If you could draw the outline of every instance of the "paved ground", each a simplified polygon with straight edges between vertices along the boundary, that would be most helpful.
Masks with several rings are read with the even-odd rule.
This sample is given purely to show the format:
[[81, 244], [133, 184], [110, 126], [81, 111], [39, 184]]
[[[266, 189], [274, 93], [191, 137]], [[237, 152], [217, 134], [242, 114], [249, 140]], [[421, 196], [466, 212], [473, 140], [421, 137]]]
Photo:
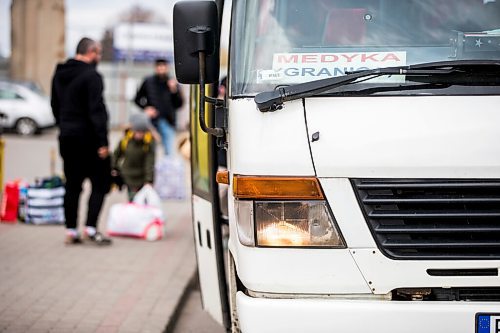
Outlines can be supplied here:
[[195, 287], [189, 294], [185, 304], [183, 307], [175, 326], [174, 325], [173, 333], [223, 333], [225, 332], [224, 328], [214, 321], [207, 312], [202, 310], [201, 301], [201, 295], [199, 289]]
[[[167, 216], [167, 238], [157, 242], [149, 242], [133, 239], [115, 238], [113, 246], [108, 248], [98, 248], [88, 245], [67, 247], [63, 245], [64, 230], [63, 226], [36, 226], [20, 224], [0, 224], [0, 332], [162, 332], [165, 328], [195, 271], [195, 260], [190, 219], [189, 201], [166, 201], [163, 208]], [[21, 177], [31, 181], [36, 176], [47, 176], [50, 170], [50, 151], [57, 146], [54, 133], [32, 139], [26, 139], [13, 136], [6, 136], [7, 145], [5, 159], [6, 180]], [[100, 224], [103, 227], [110, 204], [125, 201], [126, 193], [114, 192], [106, 201]], [[60, 163], [57, 158], [55, 169], [60, 170]], [[88, 193], [81, 198], [86, 199]]]
[[[114, 246], [107, 248], [97, 248], [90, 245], [67, 247], [62, 244], [63, 228], [55, 226], [0, 225], [0, 252], [2, 256], [0, 266], [0, 330], [7, 332], [117, 332], [161, 332], [165, 327], [188, 281], [193, 274], [195, 264], [189, 216], [171, 216], [166, 240], [153, 243], [130, 239], [115, 239]], [[184, 211], [183, 204], [166, 204], [173, 211]]]

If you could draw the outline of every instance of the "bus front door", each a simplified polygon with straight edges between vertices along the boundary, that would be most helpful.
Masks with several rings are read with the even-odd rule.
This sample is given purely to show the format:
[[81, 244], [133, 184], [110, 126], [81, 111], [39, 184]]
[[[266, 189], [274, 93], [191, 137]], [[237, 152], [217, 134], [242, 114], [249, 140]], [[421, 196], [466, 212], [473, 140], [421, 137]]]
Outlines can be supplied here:
[[[198, 124], [199, 102], [199, 86], [191, 86], [190, 105], [191, 162], [193, 226], [199, 277], [203, 308], [219, 323], [225, 327], [229, 327], [228, 310], [228, 303], [224, 263], [221, 223], [218, 188], [215, 179], [217, 168], [217, 149], [214, 137], [203, 132]], [[207, 103], [206, 107], [206, 114], [211, 114], [210, 107]], [[207, 87], [207, 95], [214, 91], [211, 87]], [[213, 122], [209, 117], [208, 121]]]

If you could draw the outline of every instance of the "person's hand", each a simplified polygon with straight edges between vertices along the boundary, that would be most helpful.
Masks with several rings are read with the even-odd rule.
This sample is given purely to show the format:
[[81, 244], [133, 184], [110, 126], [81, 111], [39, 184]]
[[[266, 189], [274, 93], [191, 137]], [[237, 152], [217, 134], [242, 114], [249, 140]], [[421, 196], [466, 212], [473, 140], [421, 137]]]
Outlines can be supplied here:
[[167, 83], [170, 91], [172, 92], [170, 93], [177, 93], [178, 88], [177, 81], [175, 79], [169, 79]]
[[98, 149], [98, 156], [102, 159], [106, 159], [109, 155], [109, 150], [107, 146], [103, 146]]
[[151, 106], [149, 106], [145, 108], [144, 111], [148, 117], [152, 119], [157, 117], [158, 116], [158, 112], [155, 107]]

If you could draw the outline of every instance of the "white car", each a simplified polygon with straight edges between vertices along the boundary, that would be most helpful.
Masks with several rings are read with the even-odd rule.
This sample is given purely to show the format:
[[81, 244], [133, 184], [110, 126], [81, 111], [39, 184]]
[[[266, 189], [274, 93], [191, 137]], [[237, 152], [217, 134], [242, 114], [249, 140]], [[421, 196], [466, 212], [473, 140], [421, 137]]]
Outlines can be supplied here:
[[52, 113], [49, 98], [41, 93], [35, 86], [27, 84], [3, 81], [0, 81], [0, 113], [5, 115], [5, 119], [1, 120], [1, 126], [6, 129], [15, 129], [16, 132], [22, 135], [32, 135], [40, 131], [41, 129], [51, 127], [55, 125], [55, 119]]

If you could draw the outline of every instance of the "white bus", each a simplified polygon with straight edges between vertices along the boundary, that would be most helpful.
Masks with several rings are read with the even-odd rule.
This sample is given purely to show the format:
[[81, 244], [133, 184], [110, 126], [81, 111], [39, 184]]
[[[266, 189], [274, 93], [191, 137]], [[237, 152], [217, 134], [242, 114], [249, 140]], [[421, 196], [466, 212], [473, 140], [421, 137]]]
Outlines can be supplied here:
[[[192, 84], [191, 109], [193, 217], [203, 308], [230, 331], [248, 333], [283, 332], [440, 332], [500, 333], [500, 0], [238, 0], [232, 2], [231, 10], [223, 13], [224, 1], [185, 1], [177, 3], [173, 12], [176, 74], [180, 82]], [[227, 94], [216, 99], [219, 76], [220, 21], [230, 14], [230, 41]], [[228, 183], [227, 220], [230, 239], [225, 247], [221, 230], [226, 221], [220, 208], [219, 186]], [[221, 171], [218, 155], [227, 155], [227, 171]]]

